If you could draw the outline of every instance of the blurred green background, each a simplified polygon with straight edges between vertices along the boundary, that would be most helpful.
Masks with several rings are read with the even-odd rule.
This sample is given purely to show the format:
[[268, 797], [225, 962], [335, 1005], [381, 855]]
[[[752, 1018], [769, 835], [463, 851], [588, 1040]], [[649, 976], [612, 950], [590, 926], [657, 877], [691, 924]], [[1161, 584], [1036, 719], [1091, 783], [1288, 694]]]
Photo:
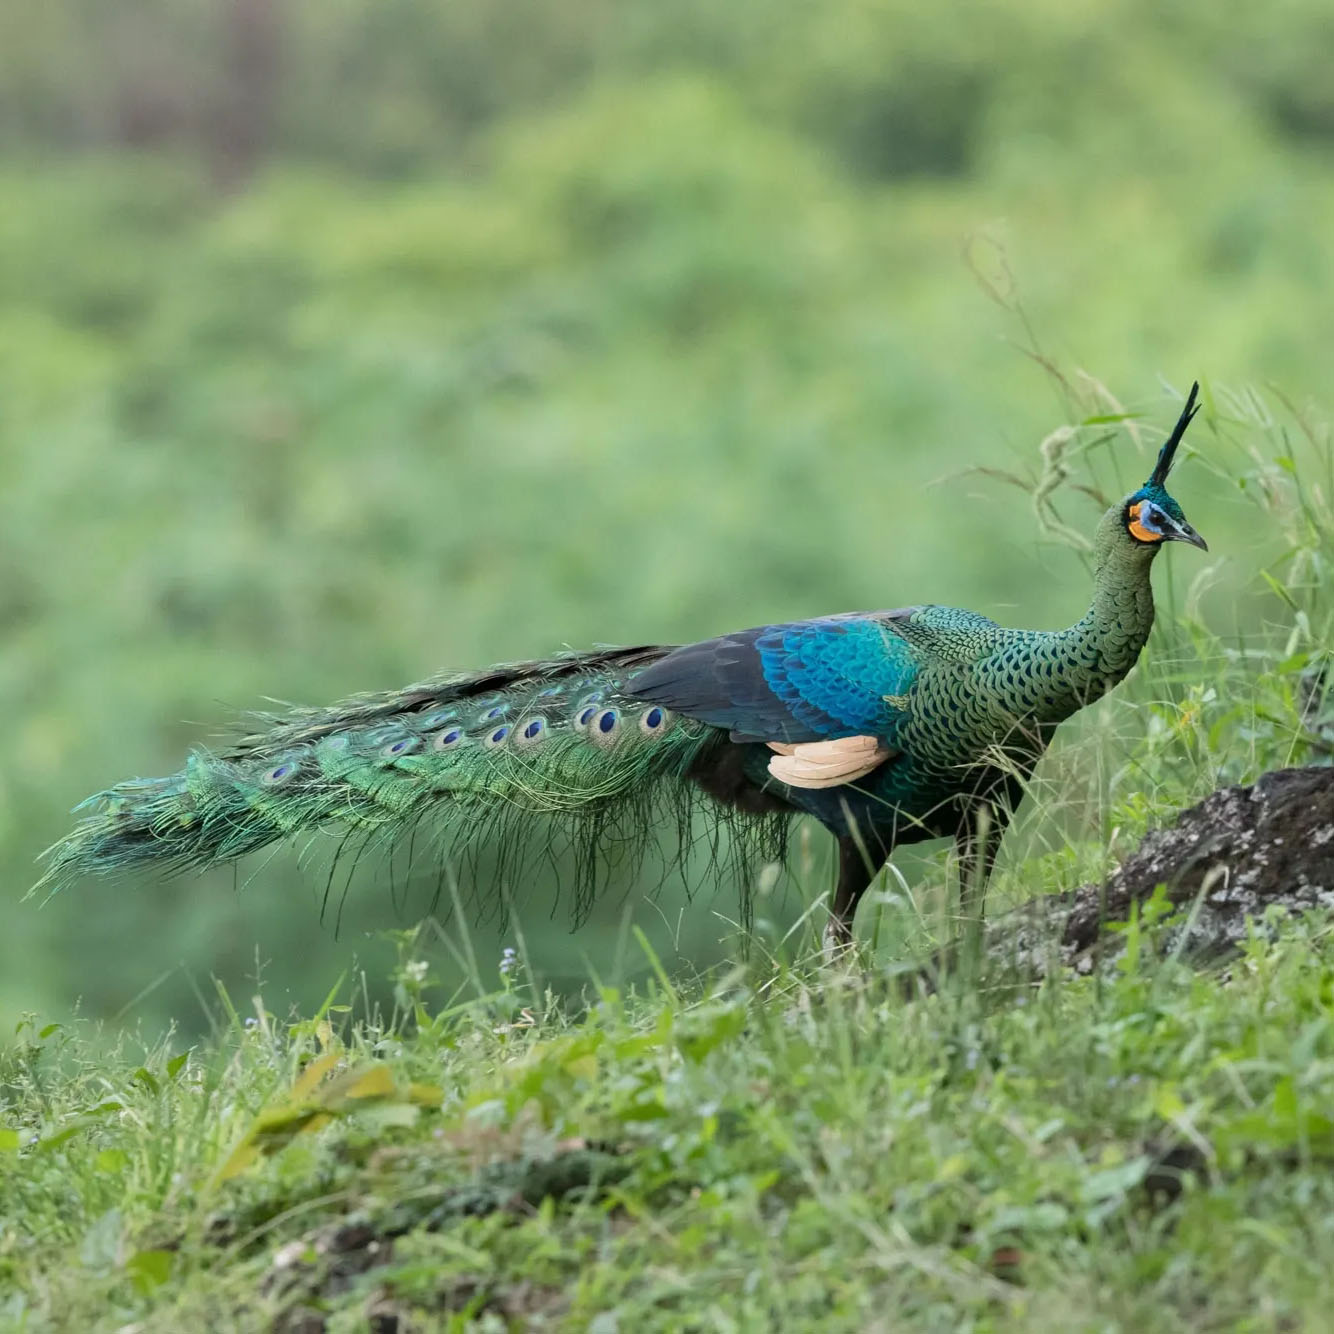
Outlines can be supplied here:
[[[24, 1009], [202, 1025], [214, 978], [247, 997], [260, 960], [269, 1004], [314, 1004], [353, 965], [383, 980], [393, 951], [380, 933], [412, 924], [430, 896], [392, 895], [386, 877], [360, 876], [341, 914], [320, 916], [324, 871], [285, 853], [199, 880], [86, 884], [43, 904], [22, 901], [37, 854], [64, 831], [72, 803], [121, 777], [175, 770], [186, 750], [268, 696], [309, 703], [569, 644], [679, 640], [773, 619], [929, 600], [971, 605], [1009, 622], [1056, 626], [1082, 610], [1087, 573], [1035, 526], [1027, 498], [968, 467], [1035, 475], [1040, 441], [1072, 413], [1025, 348], [1087, 371], [1158, 426], [1193, 375], [1213, 386], [1271, 385], [1296, 402], [1321, 391], [1334, 333], [1334, 12], [1325, 0], [1284, 0], [1247, 10], [1198, 0], [991, 0], [932, 7], [906, 1], [476, 0], [47, 0], [0, 14], [0, 876], [0, 1032]], [[1263, 615], [1248, 504], [1205, 458], [1181, 468], [1174, 489], [1216, 552], [1206, 609], [1223, 631]], [[535, 884], [523, 920], [541, 965], [557, 978], [604, 968], [624, 925], [619, 901], [577, 935]], [[634, 911], [668, 958], [717, 958], [736, 895], [668, 891]], [[1150, 444], [1122, 432], [1092, 459], [1109, 491], [1142, 480]], [[1185, 585], [1203, 566], [1171, 553], [1157, 577]], [[1075, 495], [1061, 513], [1075, 527], [1092, 522], [1095, 502]], [[514, 938], [491, 927], [473, 940], [487, 960]]]

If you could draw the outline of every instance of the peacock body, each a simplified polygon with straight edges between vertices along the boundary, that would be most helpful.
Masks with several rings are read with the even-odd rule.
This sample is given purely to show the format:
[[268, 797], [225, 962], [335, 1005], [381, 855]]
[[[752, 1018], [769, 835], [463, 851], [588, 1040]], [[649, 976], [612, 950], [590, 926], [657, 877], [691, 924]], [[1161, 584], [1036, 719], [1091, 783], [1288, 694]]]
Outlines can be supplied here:
[[640, 856], [663, 821], [685, 843], [697, 806], [731, 830], [738, 855], [780, 856], [789, 817], [804, 811], [829, 828], [838, 840], [840, 872], [830, 923], [834, 938], [847, 939], [857, 900], [895, 845], [950, 835], [985, 874], [1006, 821], [1057, 725], [1122, 680], [1138, 658], [1154, 620], [1149, 567], [1165, 540], [1204, 546], [1163, 484], [1195, 407], [1194, 388], [1148, 483], [1104, 514], [1094, 537], [1094, 591], [1087, 613], [1063, 631], [1010, 630], [979, 614], [934, 605], [839, 615], [761, 627], [685, 646], [609, 648], [431, 679], [398, 692], [358, 697], [332, 708], [261, 716], [262, 728], [219, 751], [195, 751], [176, 776], [122, 783], [84, 803], [93, 808], [51, 852], [44, 884], [153, 864], [173, 872], [210, 866], [320, 827], [342, 828], [344, 845], [362, 849], [409, 834], [459, 869], [490, 848], [515, 867], [521, 852], [554, 858], [573, 853], [581, 907], [622, 863]]

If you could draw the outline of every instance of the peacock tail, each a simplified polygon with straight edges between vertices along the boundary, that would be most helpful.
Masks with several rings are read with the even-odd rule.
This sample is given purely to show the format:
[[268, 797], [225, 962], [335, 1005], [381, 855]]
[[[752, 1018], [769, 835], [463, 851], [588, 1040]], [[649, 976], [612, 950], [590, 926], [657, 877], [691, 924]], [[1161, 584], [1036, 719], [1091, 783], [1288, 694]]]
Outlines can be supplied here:
[[[57, 888], [82, 875], [121, 873], [148, 864], [169, 874], [207, 868], [301, 834], [332, 826], [343, 831], [336, 852], [356, 854], [422, 831], [413, 859], [426, 848], [442, 869], [464, 867], [475, 888], [478, 854], [485, 848], [495, 854], [497, 872], [517, 877], [535, 856], [572, 872], [577, 922], [610, 875], [632, 872], [664, 826], [671, 829], [670, 855], [680, 857], [693, 844], [692, 816], [703, 794], [691, 779], [729, 745], [726, 732], [626, 693], [634, 679], [669, 650], [643, 645], [492, 667], [478, 674], [438, 676], [398, 692], [357, 696], [332, 707], [256, 715], [258, 730], [217, 751], [195, 750], [182, 771], [166, 778], [128, 780], [81, 803], [90, 812], [46, 855], [48, 864], [38, 887]], [[707, 834], [716, 866], [729, 859], [781, 857], [782, 817], [717, 809]]]

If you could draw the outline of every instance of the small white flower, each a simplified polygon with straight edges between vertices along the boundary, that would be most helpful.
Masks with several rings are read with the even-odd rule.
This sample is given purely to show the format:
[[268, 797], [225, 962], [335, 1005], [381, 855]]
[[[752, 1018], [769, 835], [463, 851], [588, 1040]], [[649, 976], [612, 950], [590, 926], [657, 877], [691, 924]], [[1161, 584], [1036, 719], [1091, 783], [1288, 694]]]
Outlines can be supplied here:
[[408, 978], [413, 982], [419, 984], [425, 980], [429, 971], [429, 963], [424, 960], [415, 960], [406, 964], [404, 970]]

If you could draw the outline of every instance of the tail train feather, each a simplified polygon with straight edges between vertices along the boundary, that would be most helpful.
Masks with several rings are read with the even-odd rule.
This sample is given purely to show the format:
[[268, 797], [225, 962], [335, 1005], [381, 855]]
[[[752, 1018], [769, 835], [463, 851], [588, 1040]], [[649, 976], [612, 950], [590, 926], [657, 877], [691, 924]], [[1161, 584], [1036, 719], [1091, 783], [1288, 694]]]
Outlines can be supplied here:
[[[576, 921], [583, 916], [612, 869], [622, 873], [652, 845], [651, 828], [671, 822], [684, 856], [692, 841], [692, 812], [701, 793], [691, 778], [727, 745], [727, 733], [626, 695], [624, 687], [668, 649], [641, 645], [493, 667], [482, 673], [434, 678], [398, 692], [359, 696], [326, 710], [298, 708], [257, 715], [258, 730], [215, 752], [197, 749], [175, 776], [125, 781], [76, 807], [90, 812], [45, 855], [48, 865], [36, 888], [56, 889], [85, 874], [109, 875], [151, 865], [171, 875], [227, 862], [303, 832], [334, 826], [345, 830], [339, 849], [360, 852], [377, 842], [423, 831], [442, 865], [475, 867], [484, 852], [506, 879], [521, 875], [534, 856], [573, 864]], [[714, 811], [736, 840], [719, 839], [719, 825], [711, 825], [714, 857], [781, 856], [785, 819]]]

